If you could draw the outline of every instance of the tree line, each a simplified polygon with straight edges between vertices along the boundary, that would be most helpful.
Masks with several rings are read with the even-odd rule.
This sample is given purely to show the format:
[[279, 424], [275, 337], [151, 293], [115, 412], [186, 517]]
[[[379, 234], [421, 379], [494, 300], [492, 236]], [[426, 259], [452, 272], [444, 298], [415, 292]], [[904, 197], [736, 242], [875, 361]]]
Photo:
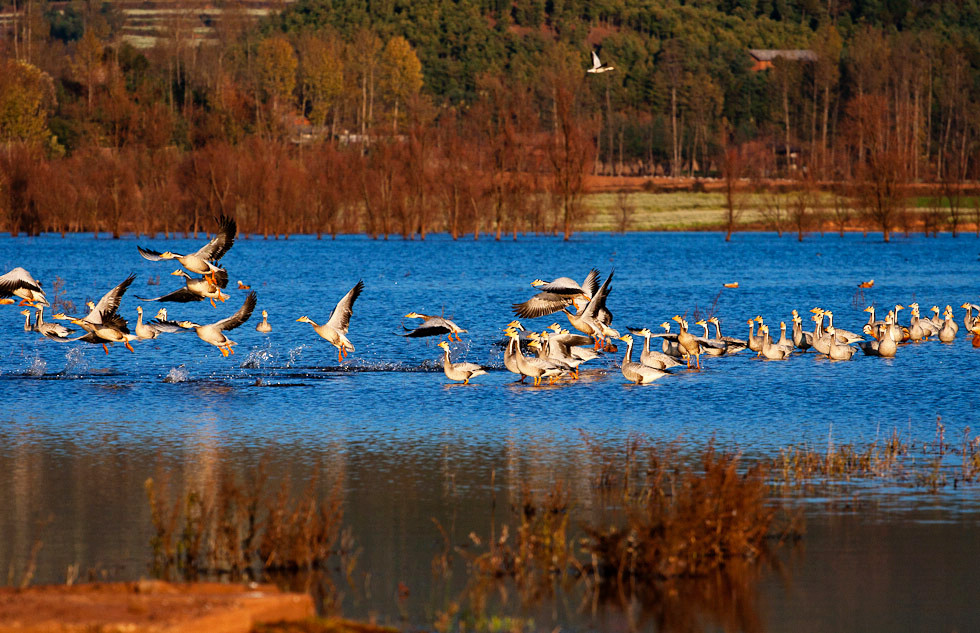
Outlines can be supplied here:
[[[977, 178], [980, 131], [980, 9], [972, 3], [784, 0], [594, 2], [557, 0], [506, 3], [493, 0], [350, 1], [300, 0], [258, 21], [243, 4], [228, 5], [210, 26], [213, 35], [205, 44], [196, 41], [193, 11], [174, 11], [152, 48], [137, 49], [120, 37], [126, 17], [113, 4], [21, 2], [0, 49], [0, 213], [8, 231], [198, 231], [204, 218], [219, 212], [235, 214], [245, 232], [263, 234], [366, 232], [371, 235], [423, 236], [432, 231], [479, 235], [542, 231], [570, 234], [588, 210], [582, 203], [586, 175], [722, 179], [734, 195], [783, 177], [801, 183], [796, 189], [835, 189], [848, 209], [889, 233], [903, 216], [912, 183], [928, 183], [938, 212], [926, 224], [958, 230], [965, 218], [970, 184]], [[749, 48], [810, 49], [814, 61], [777, 57], [769, 70], [753, 71]], [[586, 77], [590, 48], [617, 70]]]

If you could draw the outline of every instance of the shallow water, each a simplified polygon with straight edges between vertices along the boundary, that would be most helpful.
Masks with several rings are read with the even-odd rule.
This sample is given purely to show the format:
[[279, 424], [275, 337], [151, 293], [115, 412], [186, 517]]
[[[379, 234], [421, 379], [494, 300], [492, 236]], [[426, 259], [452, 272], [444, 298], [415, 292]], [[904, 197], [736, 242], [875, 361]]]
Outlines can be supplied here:
[[[15, 306], [0, 306], [6, 344], [0, 352], [0, 570], [19, 569], [38, 533], [44, 541], [35, 581], [62, 582], [69, 564], [121, 579], [146, 575], [150, 521], [142, 482], [164, 471], [192, 481], [221, 464], [238, 473], [250, 472], [263, 459], [275, 475], [300, 479], [317, 463], [342, 484], [347, 521], [363, 551], [357, 568], [371, 573], [370, 591], [349, 593], [345, 614], [430, 627], [439, 605], [430, 566], [439, 538], [431, 520], [457, 516], [456, 537], [486, 528], [493, 491], [506, 498], [521, 477], [545, 488], [552, 479], [572, 479], [594, 467], [580, 433], [617, 448], [633, 433], [697, 448], [709, 441], [763, 457], [794, 444], [865, 443], [897, 431], [910, 440], [933, 441], [940, 416], [951, 444], [977, 423], [979, 353], [962, 337], [948, 346], [934, 341], [900, 348], [897, 358], [831, 362], [806, 353], [784, 362], [761, 362], [748, 353], [705, 361], [703, 373], [681, 373], [642, 387], [625, 384], [617, 365], [622, 352], [599, 358], [578, 382], [538, 388], [516, 383], [502, 365], [501, 330], [512, 318], [510, 305], [532, 296], [531, 279], [567, 275], [581, 280], [592, 266], [615, 273], [609, 304], [616, 326], [656, 326], [676, 314], [714, 311], [727, 334], [745, 337], [747, 318], [760, 314], [775, 328], [795, 308], [805, 315], [815, 305], [834, 310], [836, 325], [859, 332], [871, 302], [883, 312], [896, 303], [945, 306], [977, 301], [980, 242], [973, 238], [898, 238], [885, 245], [877, 235], [813, 236], [802, 243], [768, 234], [739, 234], [728, 244], [717, 234], [585, 235], [568, 242], [546, 237], [523, 237], [518, 241], [460, 240], [435, 235], [424, 241], [291, 238], [287, 240], [240, 239], [223, 261], [233, 283], [240, 278], [258, 292], [258, 309], [250, 322], [229, 334], [239, 345], [229, 359], [187, 332], [135, 344], [136, 354], [116, 345], [105, 355], [100, 346], [55, 343], [25, 332]], [[800, 552], [788, 564], [789, 581], [776, 574], [760, 583], [758, 609], [762, 630], [967, 630], [971, 612], [969, 565], [980, 553], [972, 531], [980, 518], [980, 489], [961, 488], [932, 495], [874, 488], [855, 492], [852, 504], [805, 498], [808, 529]], [[142, 260], [135, 245], [180, 252], [196, 249], [202, 240], [0, 237], [0, 272], [22, 265], [44, 284], [50, 298], [56, 276], [76, 306], [98, 298], [132, 271], [138, 275], [120, 311], [135, 321], [137, 298], [159, 296], [179, 286], [175, 264]], [[410, 311], [447, 314], [468, 330], [453, 355], [491, 368], [468, 386], [447, 384], [436, 341], [401, 338]], [[349, 336], [357, 349], [344, 361], [298, 317], [324, 322], [335, 303], [360, 278], [366, 287], [355, 306]], [[583, 614], [572, 608], [547, 608], [535, 618], [536, 627], [627, 629], [622, 613]], [[235, 312], [246, 292], [234, 289], [226, 304], [167, 304], [170, 317], [211, 322]], [[269, 310], [270, 335], [254, 331], [261, 309]], [[406, 605], [394, 598], [399, 581], [413, 590]], [[554, 314], [525, 324], [538, 329], [565, 318]], [[858, 282], [874, 278], [874, 287], [856, 296]], [[921, 615], [927, 607], [941, 608], [943, 616]], [[151, 316], [162, 304], [141, 302]], [[36, 519], [52, 519], [39, 533]]]

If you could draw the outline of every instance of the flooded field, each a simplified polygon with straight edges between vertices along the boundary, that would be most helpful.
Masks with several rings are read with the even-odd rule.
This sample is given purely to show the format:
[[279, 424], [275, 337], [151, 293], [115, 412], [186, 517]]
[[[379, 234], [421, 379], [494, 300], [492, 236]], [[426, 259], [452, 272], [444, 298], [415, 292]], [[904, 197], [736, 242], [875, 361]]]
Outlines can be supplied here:
[[[213, 488], [220, 472], [245, 480], [265, 471], [271, 489], [304, 490], [314, 471], [324, 496], [337, 491], [352, 552], [331, 599], [344, 614], [413, 629], [458, 628], [489, 630], [968, 630], [974, 618], [973, 570], [979, 557], [980, 485], [956, 480], [965, 445], [977, 432], [979, 350], [963, 335], [961, 303], [978, 301], [979, 243], [974, 237], [904, 238], [813, 236], [802, 243], [768, 234], [739, 234], [728, 244], [717, 234], [583, 234], [568, 242], [541, 236], [512, 241], [336, 239], [239, 240], [223, 260], [231, 279], [226, 303], [168, 304], [169, 317], [207, 323], [226, 317], [240, 307], [247, 291], [234, 289], [239, 278], [259, 294], [253, 319], [228, 335], [239, 344], [228, 358], [187, 331], [133, 344], [135, 349], [50, 341], [24, 330], [19, 308], [0, 305], [5, 344], [0, 351], [0, 565], [10, 585], [20, 581], [38, 543], [33, 583], [65, 582], [66, 578], [133, 579], [151, 574], [153, 525], [145, 484], [149, 478], [174, 490]], [[532, 602], [494, 590], [480, 611], [466, 598], [466, 553], [509, 521], [526, 488], [545, 495], [557, 481], [567, 485], [577, 519], [601, 520], [608, 508], [593, 484], [604, 466], [595, 449], [621, 453], [632, 438], [673, 443], [682, 455], [695, 456], [707, 446], [740, 453], [744, 462], [776, 459], [784, 448], [801, 446], [818, 453], [883, 441], [897, 433], [914, 455], [928, 445], [952, 447], [935, 479], [923, 457], [913, 473], [811, 487], [774, 482], [772, 498], [803, 517], [801, 534], [762, 566], [722, 580], [689, 582], [645, 601], [591, 600], [583, 583]], [[581, 379], [534, 388], [503, 369], [502, 329], [514, 318], [510, 306], [531, 297], [533, 278], [584, 277], [591, 267], [615, 274], [608, 302], [616, 328], [657, 326], [675, 315], [716, 314], [726, 335], [746, 337], [748, 319], [760, 314], [776, 330], [794, 308], [806, 316], [815, 305], [834, 311], [837, 326], [860, 332], [867, 305], [952, 305], [961, 330], [957, 341], [901, 346], [894, 360], [857, 356], [845, 363], [800, 353], [783, 362], [765, 362], [748, 353], [703, 360], [703, 372], [677, 372], [645, 387], [627, 384], [618, 370], [625, 346], [584, 365]], [[49, 298], [73, 302], [77, 312], [132, 273], [138, 275], [119, 309], [134, 324], [138, 304], [151, 316], [161, 304], [139, 301], [180, 287], [176, 263], [143, 261], [136, 245], [179, 252], [194, 251], [204, 240], [94, 239], [90, 236], [0, 239], [0, 273], [22, 265], [43, 283]], [[469, 331], [453, 347], [453, 359], [479, 363], [489, 370], [466, 385], [450, 384], [443, 374], [438, 339], [404, 339], [410, 311], [449, 316]], [[348, 336], [356, 349], [340, 364], [335, 350], [298, 317], [324, 322], [339, 298], [361, 278], [366, 287], [354, 307]], [[523, 322], [530, 330], [568, 321], [559, 314]], [[456, 562], [450, 570], [433, 571], [448, 544]], [[270, 334], [254, 331], [263, 309], [269, 313]]]

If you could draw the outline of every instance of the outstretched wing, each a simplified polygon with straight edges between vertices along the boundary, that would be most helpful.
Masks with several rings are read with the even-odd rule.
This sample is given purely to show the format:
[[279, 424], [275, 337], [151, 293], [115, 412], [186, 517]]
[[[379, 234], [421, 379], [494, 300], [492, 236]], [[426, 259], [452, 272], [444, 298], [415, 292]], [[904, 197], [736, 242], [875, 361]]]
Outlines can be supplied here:
[[[12, 296], [15, 290], [22, 289], [28, 289], [34, 292], [43, 294], [40, 283], [36, 281], [28, 271], [21, 267], [17, 267], [0, 277], [0, 297], [7, 297]], [[47, 304], [46, 299], [43, 303]]]
[[220, 330], [231, 330], [237, 328], [249, 319], [256, 305], [257, 299], [257, 292], [251, 291], [247, 295], [242, 307], [233, 315], [215, 323], [212, 325]]
[[599, 270], [595, 268], [592, 268], [583, 282], [581, 286], [587, 296], [590, 298], [594, 296], [599, 286]]
[[237, 233], [237, 225], [234, 219], [230, 217], [222, 215], [218, 220], [219, 226], [216, 235], [204, 246], [195, 253], [196, 256], [204, 260], [215, 262], [225, 255], [232, 246]]
[[104, 322], [108, 322], [114, 315], [120, 304], [122, 297], [128, 288], [135, 279], [137, 275], [131, 274], [122, 282], [103, 296], [90, 312], [86, 316], [84, 320], [94, 324], [100, 324]]
[[427, 320], [418, 327], [403, 335], [406, 337], [421, 337], [436, 336], [444, 334], [448, 334], [451, 330], [445, 323], [435, 320]]
[[593, 69], [596, 69], [601, 67], [601, 63], [599, 58], [596, 52], [593, 49], [592, 53], [592, 57]]
[[155, 319], [145, 324], [146, 326], [159, 333], [174, 333], [184, 331], [184, 330], [178, 322], [166, 320]]
[[575, 281], [567, 277], [560, 277], [548, 283], [537, 286], [537, 289], [541, 292], [546, 292], [561, 295], [565, 295], [574, 296], [583, 292], [583, 288]]
[[179, 289], [165, 295], [155, 298], [136, 297], [142, 301], [178, 302], [183, 303], [201, 301], [207, 297], [193, 293], [185, 286]]
[[610, 290], [610, 283], [615, 271], [611, 271], [610, 274], [596, 292], [580, 316], [596, 317], [600, 311], [605, 309], [605, 302]]
[[138, 251], [142, 257], [148, 260], [153, 261], [163, 261], [164, 259], [161, 252], [156, 251], [137, 246]]
[[572, 298], [570, 297], [548, 292], [542, 292], [535, 295], [528, 300], [522, 303], [511, 305], [515, 314], [523, 318], [536, 318], [554, 313], [572, 304]]
[[356, 285], [340, 300], [330, 315], [327, 325], [342, 333], [346, 334], [348, 330], [349, 322], [352, 312], [352, 306], [362, 291], [364, 287], [363, 281], [358, 281]]

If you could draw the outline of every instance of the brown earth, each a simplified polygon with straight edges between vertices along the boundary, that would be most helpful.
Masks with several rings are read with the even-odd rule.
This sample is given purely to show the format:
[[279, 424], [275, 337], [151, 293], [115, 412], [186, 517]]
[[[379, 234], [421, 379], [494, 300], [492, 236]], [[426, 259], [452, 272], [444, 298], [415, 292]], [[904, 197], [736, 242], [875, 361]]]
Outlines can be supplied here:
[[125, 632], [196, 633], [247, 633], [261, 623], [310, 620], [314, 615], [314, 606], [310, 595], [281, 592], [272, 585], [243, 585], [208, 583], [173, 584], [159, 581], [141, 581], [126, 583], [99, 583], [70, 586], [41, 586], [24, 589], [0, 588], [0, 633], [121, 633]]

